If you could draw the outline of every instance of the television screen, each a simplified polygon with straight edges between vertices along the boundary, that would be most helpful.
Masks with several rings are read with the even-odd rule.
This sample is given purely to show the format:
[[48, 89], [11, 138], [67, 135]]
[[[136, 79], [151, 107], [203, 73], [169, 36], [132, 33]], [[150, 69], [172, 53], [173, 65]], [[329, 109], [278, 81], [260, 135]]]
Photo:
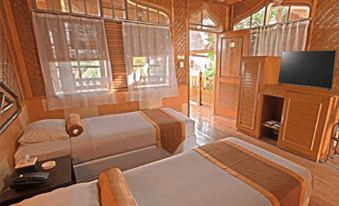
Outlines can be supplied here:
[[336, 51], [311, 51], [303, 52], [297, 51], [299, 52], [282, 52], [282, 60], [279, 79], [279, 83], [285, 83], [289, 84], [309, 86], [320, 87], [330, 89], [332, 88], [332, 84], [334, 71], [335, 59]]

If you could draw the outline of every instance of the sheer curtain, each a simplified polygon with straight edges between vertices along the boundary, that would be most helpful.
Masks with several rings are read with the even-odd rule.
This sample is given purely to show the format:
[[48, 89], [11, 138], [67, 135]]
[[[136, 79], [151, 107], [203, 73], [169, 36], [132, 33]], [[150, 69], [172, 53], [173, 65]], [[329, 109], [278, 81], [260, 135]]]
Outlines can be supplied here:
[[174, 64], [171, 31], [169, 27], [155, 26], [146, 25], [131, 23], [123, 23], [123, 34], [125, 58], [128, 84], [128, 92], [129, 100], [134, 101], [139, 100], [141, 108], [154, 108], [162, 106], [162, 97], [174, 96], [178, 94], [177, 89], [177, 85], [176, 74]]
[[40, 62], [44, 79], [47, 99], [45, 102], [47, 110], [62, 109], [83, 106], [87, 106], [110, 103], [115, 100], [111, 92], [112, 78], [111, 70], [103, 21], [99, 19], [92, 19], [80, 17], [73, 17], [69, 15], [62, 15], [41, 13], [33, 12], [33, 23]]
[[278, 24], [274, 26], [260, 27], [251, 31], [251, 51], [253, 56], [281, 56], [282, 51], [301, 51], [305, 49], [307, 37], [309, 22], [308, 20], [304, 21], [299, 21], [291, 23]]

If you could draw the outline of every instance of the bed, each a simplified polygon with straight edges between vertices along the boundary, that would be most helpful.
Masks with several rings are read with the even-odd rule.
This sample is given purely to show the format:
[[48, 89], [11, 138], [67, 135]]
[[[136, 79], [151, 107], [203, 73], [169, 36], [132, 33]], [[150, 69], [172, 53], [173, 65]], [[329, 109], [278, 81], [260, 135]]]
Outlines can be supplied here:
[[[183, 206], [190, 205], [201, 206], [210, 205], [217, 206], [221, 205], [240, 206], [265, 206], [278, 205], [273, 203], [269, 198], [254, 187], [239, 178], [234, 174], [226, 172], [223, 168], [212, 162], [195, 150], [184, 153], [123, 172], [126, 181], [131, 194], [139, 206]], [[97, 181], [78, 184], [65, 188], [63, 188], [25, 200], [17, 205], [23, 206], [48, 205], [71, 205], [92, 206], [99, 205], [99, 185]], [[267, 161], [273, 162], [283, 169], [292, 172], [301, 178], [303, 189], [299, 196], [300, 200], [300, 205], [307, 206], [312, 192], [312, 176], [310, 171], [290, 161], [236, 138], [231, 137], [223, 140], [253, 154]], [[286, 184], [280, 184], [277, 189], [285, 190]], [[248, 165], [248, 170], [254, 169]], [[228, 155], [233, 156], [230, 152]]]
[[156, 134], [156, 128], [139, 112], [132, 112], [120, 114], [109, 115], [82, 119], [84, 131], [80, 136], [71, 138], [19, 146], [15, 154], [15, 160], [17, 161], [27, 155], [36, 156], [41, 160], [45, 160], [67, 155], [71, 155], [73, 160], [75, 174], [77, 182], [82, 182], [95, 179], [100, 172], [109, 167], [118, 167], [123, 170], [132, 168], [154, 161], [159, 160], [192, 148], [196, 146], [195, 142], [194, 121], [180, 113], [170, 108], [164, 108], [163, 110], [168, 114], [183, 122], [185, 129], [185, 133], [186, 139], [172, 154], [157, 145]]

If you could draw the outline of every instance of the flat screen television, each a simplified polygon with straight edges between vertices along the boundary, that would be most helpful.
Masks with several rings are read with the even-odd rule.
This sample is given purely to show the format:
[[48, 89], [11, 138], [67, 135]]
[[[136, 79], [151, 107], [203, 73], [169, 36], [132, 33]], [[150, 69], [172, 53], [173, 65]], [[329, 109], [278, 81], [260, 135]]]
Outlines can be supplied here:
[[334, 73], [336, 51], [307, 51], [303, 52], [299, 51], [293, 52], [282, 52], [282, 61], [280, 71], [279, 82], [282, 83], [297, 85], [310, 86], [332, 89], [332, 84]]

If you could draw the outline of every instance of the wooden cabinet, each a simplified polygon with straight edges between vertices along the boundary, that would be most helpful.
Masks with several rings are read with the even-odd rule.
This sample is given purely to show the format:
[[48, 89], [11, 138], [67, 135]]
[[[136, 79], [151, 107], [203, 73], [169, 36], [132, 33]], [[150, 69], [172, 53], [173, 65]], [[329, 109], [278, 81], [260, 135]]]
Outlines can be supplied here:
[[259, 92], [260, 88], [263, 84], [276, 84], [278, 80], [279, 67], [280, 63], [280, 58], [274, 57], [243, 57], [242, 59], [240, 81], [239, 101], [237, 119], [237, 128], [247, 134], [251, 136], [259, 137], [260, 123], [260, 116], [259, 114], [262, 108], [260, 107], [262, 99], [262, 97]]
[[[330, 137], [333, 125], [339, 121], [339, 93], [335, 90], [331, 91], [321, 88], [300, 86], [284, 84], [278, 84], [280, 62], [280, 58], [274, 57], [243, 57], [241, 65], [238, 111], [236, 125], [239, 130], [247, 135], [255, 137], [276, 145], [291, 152], [299, 155], [314, 161], [318, 161], [327, 155], [330, 142]], [[280, 122], [281, 127], [270, 127], [266, 123], [271, 121]]]
[[331, 97], [329, 96], [309, 94], [293, 92], [286, 92], [283, 111], [281, 130], [278, 140], [278, 146], [282, 147], [288, 150], [315, 161], [318, 160], [322, 143], [325, 138], [324, 137], [325, 128], [327, 127], [328, 119], [330, 113], [329, 108]]

